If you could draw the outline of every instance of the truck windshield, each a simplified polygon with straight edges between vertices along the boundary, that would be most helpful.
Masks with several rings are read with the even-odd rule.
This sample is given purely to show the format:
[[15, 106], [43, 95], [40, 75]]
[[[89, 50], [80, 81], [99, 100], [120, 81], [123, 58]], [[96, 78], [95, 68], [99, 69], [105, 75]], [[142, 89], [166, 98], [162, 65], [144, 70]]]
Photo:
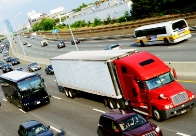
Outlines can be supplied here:
[[136, 115], [131, 116], [126, 119], [119, 122], [118, 123], [120, 127], [123, 132], [132, 130], [145, 124], [146, 122], [147, 124], [147, 121], [139, 115], [138, 114], [134, 114]]
[[149, 80], [146, 80], [145, 82], [149, 90], [153, 90], [154, 89], [162, 86], [166, 84], [170, 83], [174, 81], [174, 78], [170, 72], [166, 73], [162, 75], [156, 77]]
[[18, 86], [20, 90], [20, 92], [23, 97], [27, 97], [31, 95], [32, 94], [45, 90], [45, 86], [43, 82], [41, 81], [40, 77], [33, 77], [29, 78], [19, 82], [18, 85]]

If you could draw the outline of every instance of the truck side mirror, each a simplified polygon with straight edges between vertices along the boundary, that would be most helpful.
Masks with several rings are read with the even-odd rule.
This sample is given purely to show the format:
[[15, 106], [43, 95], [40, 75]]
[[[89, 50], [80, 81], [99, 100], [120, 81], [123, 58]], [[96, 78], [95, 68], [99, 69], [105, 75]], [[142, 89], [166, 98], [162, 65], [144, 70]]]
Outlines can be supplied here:
[[177, 76], [176, 71], [173, 67], [172, 69], [173, 75], [176, 80], [177, 78]]

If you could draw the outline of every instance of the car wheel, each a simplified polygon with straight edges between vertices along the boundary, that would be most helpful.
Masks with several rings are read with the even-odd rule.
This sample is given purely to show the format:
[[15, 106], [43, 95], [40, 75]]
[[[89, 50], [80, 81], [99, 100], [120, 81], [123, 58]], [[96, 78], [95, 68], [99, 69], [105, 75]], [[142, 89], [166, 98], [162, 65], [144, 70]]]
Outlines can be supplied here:
[[170, 45], [170, 44], [167, 38], [164, 38], [164, 44], [168, 46]]

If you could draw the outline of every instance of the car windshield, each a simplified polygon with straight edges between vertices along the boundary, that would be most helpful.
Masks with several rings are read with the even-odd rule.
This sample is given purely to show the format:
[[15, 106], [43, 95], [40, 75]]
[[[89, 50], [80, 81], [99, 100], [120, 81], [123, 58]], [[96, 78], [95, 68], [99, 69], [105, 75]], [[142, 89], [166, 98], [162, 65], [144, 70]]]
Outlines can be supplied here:
[[12, 58], [13, 61], [17, 61], [19, 59], [15, 58]]
[[38, 125], [33, 127], [27, 130], [27, 135], [30, 136], [35, 136], [40, 134], [46, 131], [48, 131], [48, 128], [41, 124]]
[[30, 66], [37, 66], [39, 64], [35, 63], [31, 63]]
[[174, 81], [174, 78], [170, 72], [166, 73], [162, 75], [156, 77], [149, 80], [146, 80], [145, 82], [149, 90], [153, 90], [154, 89], [162, 86], [166, 84], [170, 83]]
[[30, 95], [44, 90], [45, 86], [43, 82], [44, 81], [41, 81], [40, 77], [35, 76], [21, 81], [19, 83], [18, 81], [18, 86], [20, 90], [21, 95], [24, 97], [26, 97]]
[[11, 66], [8, 64], [4, 65], [3, 64], [3, 68], [9, 68]]
[[143, 125], [144, 124], [148, 122], [138, 114], [136, 114], [134, 115], [129, 117], [119, 122], [118, 123], [120, 127], [123, 132], [132, 130]]

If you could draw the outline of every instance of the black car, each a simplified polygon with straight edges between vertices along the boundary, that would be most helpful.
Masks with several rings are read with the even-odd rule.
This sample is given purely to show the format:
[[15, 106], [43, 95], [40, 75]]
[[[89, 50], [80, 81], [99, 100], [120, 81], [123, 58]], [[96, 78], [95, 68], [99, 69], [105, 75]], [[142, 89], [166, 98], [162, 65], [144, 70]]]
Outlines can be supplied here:
[[79, 44], [80, 42], [80, 40], [79, 39], [75, 39], [75, 42], [75, 44], [74, 41], [74, 40], [71, 40], [71, 44], [74, 45], [75, 45], [76, 42], [76, 44]]
[[54, 134], [50, 129], [49, 131], [50, 126], [47, 127], [41, 123], [35, 120], [31, 120], [26, 122], [25, 122], [20, 125], [18, 131], [18, 135], [21, 136], [39, 136], [37, 135], [42, 136], [53, 136]]
[[45, 72], [46, 74], [50, 74], [50, 75], [54, 74], [54, 72], [52, 66], [53, 65], [48, 65], [47, 67], [46, 65]]
[[36, 62], [32, 62], [34, 63], [30, 63], [28, 66], [28, 70], [32, 72], [36, 71], [41, 69], [41, 66]]
[[25, 69], [21, 68], [23, 67], [19, 67], [14, 69], [16, 71], [24, 71], [25, 73]]
[[12, 65], [20, 64], [20, 62], [18, 58], [12, 58], [11, 61]]
[[13, 70], [10, 64], [7, 63], [7, 64], [2, 65], [2, 69], [3, 73], [7, 73], [8, 72], [13, 71]]
[[12, 56], [11, 58], [10, 56], [5, 59], [5, 61], [8, 62], [6, 63], [11, 62], [12, 58]]
[[0, 70], [2, 67], [2, 65], [6, 64], [2, 61], [0, 61]]
[[67, 47], [66, 46], [64, 41], [60, 41], [57, 45], [58, 50], [59, 49], [63, 47]]

